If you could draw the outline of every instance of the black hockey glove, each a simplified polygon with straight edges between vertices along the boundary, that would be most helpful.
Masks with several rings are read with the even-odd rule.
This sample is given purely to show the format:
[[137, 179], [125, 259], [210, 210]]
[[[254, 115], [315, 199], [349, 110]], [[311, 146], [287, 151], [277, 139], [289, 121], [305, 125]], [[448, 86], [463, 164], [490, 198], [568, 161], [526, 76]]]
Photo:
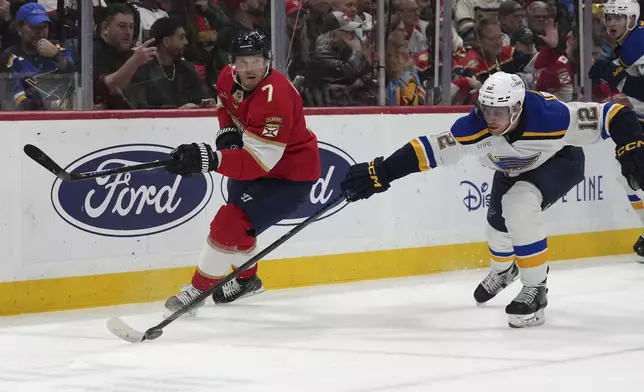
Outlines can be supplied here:
[[629, 185], [633, 190], [637, 190], [644, 186], [644, 134], [638, 135], [638, 139], [616, 148], [616, 156], [621, 166], [622, 174], [626, 179]]
[[367, 199], [374, 194], [383, 192], [390, 188], [390, 182], [383, 168], [384, 157], [379, 157], [368, 163], [362, 163], [351, 166], [345, 178], [341, 184], [341, 188], [347, 195], [349, 201], [355, 201], [363, 199]]
[[242, 134], [234, 127], [224, 127], [218, 131], [216, 138], [216, 150], [233, 149], [240, 149], [243, 147]]
[[629, 75], [625, 71], [624, 67], [619, 66], [608, 60], [600, 60], [602, 59], [596, 61], [591, 67], [588, 73], [588, 77], [592, 80], [604, 80], [612, 88], [616, 89], [623, 79]]
[[172, 161], [165, 167], [168, 172], [184, 176], [200, 173], [204, 173], [216, 170], [219, 164], [217, 153], [213, 151], [210, 145], [203, 143], [194, 143], [190, 144], [183, 144], [173, 150], [170, 154]]

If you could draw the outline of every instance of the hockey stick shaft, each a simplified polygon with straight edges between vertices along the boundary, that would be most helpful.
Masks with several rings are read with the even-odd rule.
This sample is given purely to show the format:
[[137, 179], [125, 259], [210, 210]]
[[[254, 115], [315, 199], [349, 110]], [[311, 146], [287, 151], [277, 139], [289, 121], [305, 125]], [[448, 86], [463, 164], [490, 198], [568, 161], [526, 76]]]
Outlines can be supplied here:
[[102, 170], [79, 173], [69, 173], [62, 168], [39, 148], [30, 144], [24, 145], [24, 151], [26, 155], [63, 181], [69, 182], [78, 181], [124, 173], [140, 171], [164, 167], [172, 160], [156, 161], [148, 162], [139, 164]]
[[200, 302], [205, 300], [218, 289], [232, 280], [235, 279], [246, 270], [255, 264], [292, 237], [298, 233], [326, 212], [339, 205], [346, 200], [347, 196], [345, 194], [341, 194], [326, 204], [308, 218], [296, 226], [274, 242], [229, 274], [223, 279], [209, 289], [205, 291], [192, 301], [176, 311], [158, 324], [148, 329], [145, 333], [146, 339], [153, 339], [160, 336], [159, 331], [187, 312], [197, 306]]
[[71, 177], [71, 181], [78, 181], [107, 176], [116, 174], [127, 173], [165, 167], [172, 160], [164, 160], [162, 161], [153, 161], [134, 165], [124, 166], [116, 168], [97, 171], [93, 171], [80, 173], [70, 173]]

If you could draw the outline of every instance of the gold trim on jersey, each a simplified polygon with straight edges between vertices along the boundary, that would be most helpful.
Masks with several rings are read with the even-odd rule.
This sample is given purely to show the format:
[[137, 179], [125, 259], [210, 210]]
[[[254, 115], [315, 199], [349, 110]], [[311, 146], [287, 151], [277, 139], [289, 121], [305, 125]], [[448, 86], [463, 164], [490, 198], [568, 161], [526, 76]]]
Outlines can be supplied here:
[[421, 142], [417, 139], [410, 140], [410, 142], [414, 150], [418, 160], [419, 164], [419, 168], [421, 172], [426, 171], [430, 169], [426, 155], [423, 147]]
[[558, 139], [563, 138], [566, 134], [568, 130], [558, 130], [560, 131], [546, 132], [524, 132], [519, 138], [519, 140], [530, 138], [531, 139], [535, 139], [539, 140], [546, 139]]
[[543, 98], [547, 101], [554, 100], [558, 100], [558, 98], [557, 97], [553, 95], [551, 96], [547, 96], [538, 91], [534, 90], [527, 90], [533, 93], [537, 94]]
[[486, 128], [473, 135], [459, 137], [455, 137], [456, 141], [464, 145], [473, 144], [474, 144], [490, 136], [492, 136], [489, 131], [489, 128]]
[[616, 103], [611, 106], [607, 114], [605, 121], [605, 128], [608, 134], [610, 135], [610, 124], [613, 118], [619, 111], [625, 107], [624, 105], [618, 104]]

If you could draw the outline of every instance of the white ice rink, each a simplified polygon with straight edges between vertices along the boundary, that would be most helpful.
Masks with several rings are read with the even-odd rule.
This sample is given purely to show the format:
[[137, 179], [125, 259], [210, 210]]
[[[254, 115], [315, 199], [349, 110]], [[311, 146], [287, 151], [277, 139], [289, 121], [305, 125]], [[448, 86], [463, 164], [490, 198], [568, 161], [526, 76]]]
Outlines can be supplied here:
[[104, 322], [111, 316], [121, 316], [135, 328], [146, 329], [161, 320], [161, 303], [0, 318], [0, 391], [117, 391], [121, 392], [158, 391], [290, 391], [303, 392], [432, 391], [497, 392], [554, 391], [644, 391], [644, 266], [622, 257], [553, 264], [549, 279], [550, 294], [544, 327], [516, 330], [508, 328], [504, 307], [520, 289], [518, 282], [485, 307], [475, 306], [472, 292], [486, 270], [269, 292], [226, 306], [207, 305], [196, 318], [179, 320], [167, 327], [162, 338], [136, 345], [119, 340], [108, 332]]

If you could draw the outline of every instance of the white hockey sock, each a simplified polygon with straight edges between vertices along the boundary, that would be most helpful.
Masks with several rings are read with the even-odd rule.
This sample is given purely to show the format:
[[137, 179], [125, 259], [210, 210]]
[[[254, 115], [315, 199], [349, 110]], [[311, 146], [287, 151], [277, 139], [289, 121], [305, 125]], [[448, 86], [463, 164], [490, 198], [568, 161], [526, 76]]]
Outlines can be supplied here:
[[[201, 252], [198, 262], [198, 270], [199, 274], [208, 280], [215, 280], [220, 279], [225, 276], [232, 265], [236, 255], [235, 253], [227, 252], [216, 247], [206, 240]], [[193, 277], [193, 286], [196, 283], [201, 286], [200, 282], [196, 282]]]
[[510, 268], [515, 258], [514, 251], [510, 234], [499, 231], [488, 224], [487, 229], [488, 246], [491, 254], [490, 262], [490, 266], [492, 270], [498, 273], [503, 272]]
[[503, 217], [513, 242], [516, 262], [520, 269], [521, 278], [523, 285], [535, 286], [540, 284], [547, 278], [548, 257], [546, 236], [541, 207], [543, 196], [536, 186], [528, 182], [518, 181], [502, 198]]

